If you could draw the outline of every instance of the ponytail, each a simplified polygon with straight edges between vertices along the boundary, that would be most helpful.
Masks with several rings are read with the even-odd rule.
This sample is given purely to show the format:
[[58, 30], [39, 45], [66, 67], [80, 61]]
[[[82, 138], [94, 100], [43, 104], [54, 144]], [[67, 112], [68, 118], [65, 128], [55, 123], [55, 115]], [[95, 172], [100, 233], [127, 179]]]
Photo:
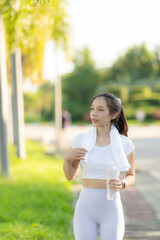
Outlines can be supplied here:
[[121, 107], [120, 113], [116, 119], [112, 120], [112, 122], [117, 129], [118, 129], [119, 133], [126, 136], [127, 138], [128, 136], [128, 125], [126, 117], [124, 111], [122, 104]]

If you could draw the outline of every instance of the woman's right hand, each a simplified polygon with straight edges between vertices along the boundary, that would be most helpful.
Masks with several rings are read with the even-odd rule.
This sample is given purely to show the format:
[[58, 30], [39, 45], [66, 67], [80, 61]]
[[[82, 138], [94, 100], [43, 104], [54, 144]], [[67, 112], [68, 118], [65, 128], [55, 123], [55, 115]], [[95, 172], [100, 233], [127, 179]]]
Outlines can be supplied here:
[[82, 148], [74, 148], [76, 149], [71, 148], [71, 150], [67, 153], [66, 158], [66, 160], [69, 160], [73, 162], [73, 161], [77, 161], [78, 159], [78, 161], [86, 159], [84, 157], [88, 151], [86, 149]]

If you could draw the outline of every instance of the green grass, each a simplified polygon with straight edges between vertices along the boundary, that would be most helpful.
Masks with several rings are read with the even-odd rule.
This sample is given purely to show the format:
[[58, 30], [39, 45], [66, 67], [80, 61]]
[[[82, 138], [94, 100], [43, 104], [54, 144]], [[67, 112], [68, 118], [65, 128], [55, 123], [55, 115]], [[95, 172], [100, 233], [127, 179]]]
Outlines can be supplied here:
[[32, 142], [27, 142], [26, 146], [27, 148], [27, 160], [21, 160], [15, 157], [13, 146], [10, 149], [10, 156], [12, 179], [10, 180], [0, 179], [0, 240], [27, 240], [31, 239], [36, 240], [74, 240], [72, 229], [73, 206], [71, 204], [73, 199], [70, 191], [71, 183], [66, 181], [63, 172], [62, 165], [63, 163], [60, 159], [45, 155], [42, 147], [36, 143]]

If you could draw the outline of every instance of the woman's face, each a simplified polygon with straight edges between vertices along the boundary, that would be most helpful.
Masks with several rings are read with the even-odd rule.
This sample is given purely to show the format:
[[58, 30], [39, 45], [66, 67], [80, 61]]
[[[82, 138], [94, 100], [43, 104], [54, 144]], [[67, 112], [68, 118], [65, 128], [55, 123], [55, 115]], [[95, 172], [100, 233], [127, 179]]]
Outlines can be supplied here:
[[105, 99], [102, 97], [97, 97], [92, 103], [90, 112], [90, 116], [92, 123], [94, 127], [102, 127], [108, 125], [110, 126], [110, 123], [112, 119], [113, 119], [115, 114], [110, 114], [110, 112]]

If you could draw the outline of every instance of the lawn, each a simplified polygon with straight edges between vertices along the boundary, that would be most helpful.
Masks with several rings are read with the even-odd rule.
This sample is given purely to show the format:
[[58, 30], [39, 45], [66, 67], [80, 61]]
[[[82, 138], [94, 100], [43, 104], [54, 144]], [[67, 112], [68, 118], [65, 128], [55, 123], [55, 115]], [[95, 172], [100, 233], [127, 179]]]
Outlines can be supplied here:
[[31, 239], [36, 240], [73, 240], [72, 223], [73, 208], [72, 204], [71, 183], [66, 181], [63, 172], [62, 167], [63, 163], [61, 159], [55, 158], [45, 155], [43, 149], [39, 144], [32, 142], [26, 142], [27, 154], [27, 160], [21, 160], [15, 157], [13, 146], [10, 149], [10, 161], [11, 165], [12, 179], [8, 180], [0, 179], [0, 190], [1, 194], [0, 203], [0, 239], [7, 240], [27, 240]]

